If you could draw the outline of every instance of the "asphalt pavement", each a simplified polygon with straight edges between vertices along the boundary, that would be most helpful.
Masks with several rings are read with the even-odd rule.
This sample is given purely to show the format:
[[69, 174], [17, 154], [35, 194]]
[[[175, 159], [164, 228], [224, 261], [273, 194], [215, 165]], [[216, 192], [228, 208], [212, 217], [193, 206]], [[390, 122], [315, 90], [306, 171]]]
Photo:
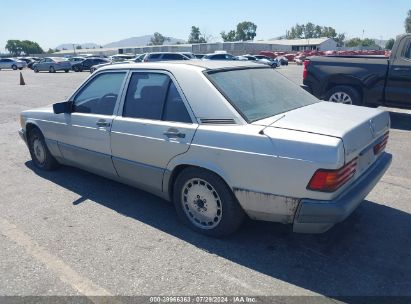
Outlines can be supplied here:
[[[61, 101], [67, 97], [90, 73], [34, 73], [28, 69], [23, 71], [26, 86], [19, 86], [19, 72], [1, 70], [0, 75], [0, 160], [0, 296], [77, 295], [119, 295], [124, 296], [147, 295], [204, 295], [227, 296], [238, 295], [261, 296], [273, 295], [275, 303], [290, 300], [289, 296], [327, 296], [332, 302], [347, 296], [411, 296], [411, 111], [386, 108], [392, 115], [392, 126], [387, 151], [394, 155], [393, 164], [382, 180], [354, 213], [344, 222], [323, 235], [302, 235], [293, 233], [291, 227], [282, 224], [247, 221], [238, 233], [226, 239], [213, 239], [194, 233], [179, 222], [171, 204], [147, 193], [74, 168], [64, 167], [54, 172], [42, 172], [34, 168], [25, 145], [18, 135], [20, 111]], [[297, 83], [301, 83], [302, 67], [291, 66], [278, 70]]]

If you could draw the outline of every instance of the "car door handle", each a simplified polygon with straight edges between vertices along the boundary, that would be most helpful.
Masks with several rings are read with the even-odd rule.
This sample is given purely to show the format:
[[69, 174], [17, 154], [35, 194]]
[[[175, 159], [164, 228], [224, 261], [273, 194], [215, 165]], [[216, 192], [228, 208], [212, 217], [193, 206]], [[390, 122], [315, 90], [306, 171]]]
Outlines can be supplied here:
[[174, 128], [171, 128], [169, 129], [163, 133], [163, 134], [169, 138], [185, 138], [185, 134], [180, 132], [179, 130]]
[[394, 71], [410, 71], [410, 69], [408, 68], [394, 68]]
[[108, 123], [106, 120], [100, 119], [102, 120], [98, 120], [96, 123], [97, 126], [100, 127], [109, 127], [111, 125], [109, 121]]

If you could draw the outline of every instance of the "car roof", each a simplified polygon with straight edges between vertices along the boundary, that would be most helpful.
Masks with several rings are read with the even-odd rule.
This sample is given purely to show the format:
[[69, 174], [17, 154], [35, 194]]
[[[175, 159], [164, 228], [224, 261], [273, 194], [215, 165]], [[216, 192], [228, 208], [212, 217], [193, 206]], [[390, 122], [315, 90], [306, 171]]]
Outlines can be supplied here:
[[129, 69], [134, 69], [138, 68], [147, 69], [152, 69], [171, 70], [175, 67], [180, 67], [184, 66], [191, 67], [197, 67], [203, 70], [231, 69], [240, 68], [250, 68], [257, 67], [261, 68], [263, 65], [247, 61], [216, 61], [189, 60], [185, 61], [178, 61], [156, 62], [134, 63], [127, 63], [104, 67], [104, 70]]

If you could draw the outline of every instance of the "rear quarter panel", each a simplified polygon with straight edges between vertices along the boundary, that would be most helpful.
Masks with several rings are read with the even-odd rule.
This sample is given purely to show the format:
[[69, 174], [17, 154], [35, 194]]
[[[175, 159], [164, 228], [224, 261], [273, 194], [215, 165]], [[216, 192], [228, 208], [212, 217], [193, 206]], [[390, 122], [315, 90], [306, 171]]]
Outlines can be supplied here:
[[263, 127], [250, 125], [238, 126], [209, 126], [201, 125], [197, 130], [190, 148], [187, 152], [172, 159], [166, 168], [171, 172], [177, 165], [186, 164], [206, 168], [218, 174], [224, 179], [231, 189], [242, 189], [261, 193], [265, 193], [295, 198], [330, 199], [334, 194], [307, 191], [306, 187], [314, 172], [319, 168], [336, 169], [344, 163], [343, 149], [341, 149], [342, 142], [338, 139], [330, 137], [287, 130], [282, 130], [273, 128], [264, 135], [259, 134]]

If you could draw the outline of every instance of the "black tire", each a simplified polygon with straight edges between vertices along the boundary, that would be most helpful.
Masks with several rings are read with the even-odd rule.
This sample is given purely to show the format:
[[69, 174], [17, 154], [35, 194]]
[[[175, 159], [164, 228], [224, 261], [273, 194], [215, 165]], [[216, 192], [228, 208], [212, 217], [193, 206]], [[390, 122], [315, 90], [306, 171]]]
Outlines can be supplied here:
[[67, 69], [63, 71], [66, 73], [68, 73], [70, 71]]
[[49, 69], [49, 73], [55, 73], [56, 72], [54, 67], [52, 66], [50, 66]]
[[20, 66], [19, 70], [23, 70], [22, 66], [21, 68]]
[[[57, 161], [51, 154], [46, 145], [43, 134], [36, 127], [29, 132], [27, 140], [30, 154], [35, 167], [42, 170], [49, 171], [56, 169], [60, 165]], [[42, 149], [41, 154], [39, 151], [34, 149]]]
[[73, 69], [75, 72], [79, 72], [80, 71], [78, 66], [74, 66]]
[[[174, 184], [173, 201], [179, 218], [189, 227], [195, 231], [208, 236], [217, 237], [222, 237], [227, 236], [235, 232], [240, 226], [245, 218], [245, 214], [231, 190], [224, 181], [217, 175], [209, 171], [194, 167], [190, 167], [183, 170], [178, 176]], [[195, 202], [188, 207], [187, 197], [194, 195], [199, 201], [203, 200], [201, 208], [199, 205], [191, 210], [198, 208], [198, 212], [202, 208], [207, 212], [206, 207], [213, 209], [214, 203], [217, 208], [216, 214], [213, 220], [206, 223], [200, 223], [194, 224], [196, 217], [190, 213], [189, 208], [199, 203]], [[211, 191], [213, 200], [209, 202], [197, 195], [195, 189], [190, 195], [186, 191], [193, 186], [205, 187], [205, 191]], [[196, 179], [201, 180], [196, 185]], [[215, 225], [213, 228], [207, 225]], [[199, 185], [204, 182], [203, 186]], [[189, 184], [193, 181], [191, 186]]]
[[11, 67], [13, 70], [17, 70], [17, 66], [13, 64]]
[[361, 106], [362, 104], [361, 96], [357, 89], [354, 88], [350, 86], [340, 85], [342, 86], [336, 86], [332, 88], [327, 92], [325, 100], [328, 101], [332, 102], [343, 103]]
[[39, 71], [37, 67], [36, 67], [33, 69], [35, 73], [38, 73]]

